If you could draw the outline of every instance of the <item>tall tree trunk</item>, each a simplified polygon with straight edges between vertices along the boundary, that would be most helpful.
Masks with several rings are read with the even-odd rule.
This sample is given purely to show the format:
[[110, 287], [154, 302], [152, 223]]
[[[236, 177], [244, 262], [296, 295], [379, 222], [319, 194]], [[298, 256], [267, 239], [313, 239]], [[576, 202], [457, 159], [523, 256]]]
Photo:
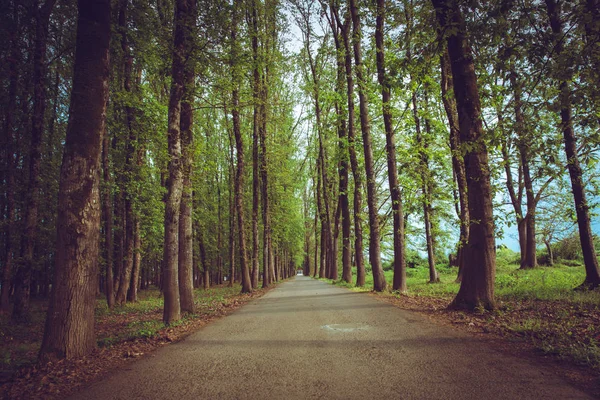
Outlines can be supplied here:
[[[573, 126], [570, 83], [572, 76], [569, 68], [565, 68], [560, 71], [555, 71], [554, 75], [559, 82], [559, 96], [561, 123], [565, 145], [565, 149], [575, 206], [581, 246], [585, 265], [586, 277], [583, 283], [577, 288], [583, 290], [594, 289], [600, 286], [600, 271], [594, 246], [589, 213], [589, 206], [586, 199], [585, 188], [583, 180], [583, 173], [579, 161], [577, 149], [577, 142]], [[555, 0], [545, 0], [550, 24], [554, 37], [554, 54], [556, 58], [564, 57], [563, 30], [561, 16], [560, 4]]]
[[192, 0], [176, 0], [175, 12], [174, 40], [171, 90], [169, 103], [168, 122], [169, 177], [167, 187], [167, 199], [165, 207], [165, 234], [163, 276], [164, 306], [163, 321], [167, 326], [181, 319], [178, 265], [179, 267], [179, 231], [180, 211], [183, 188], [181, 125], [181, 112], [185, 81], [185, 61], [189, 57], [186, 31], [193, 20], [189, 18], [193, 7]]
[[[123, 268], [125, 256], [125, 245], [124, 241], [125, 235], [125, 211], [123, 195], [123, 191], [118, 190], [114, 197], [114, 220], [113, 224], [114, 228], [113, 247], [114, 254], [113, 261], [113, 272], [114, 270], [113, 281], [115, 297], [121, 284], [121, 272]], [[116, 135], [113, 139], [112, 148], [115, 149], [117, 144], [117, 139]], [[122, 187], [123, 173], [118, 178], [118, 185]]]
[[464, 158], [461, 153], [460, 132], [456, 101], [453, 94], [451, 92], [453, 85], [452, 73], [447, 49], [444, 47], [443, 55], [440, 56], [441, 70], [441, 82], [442, 98], [446, 114], [448, 119], [450, 132], [449, 141], [452, 159], [452, 164], [458, 190], [460, 227], [459, 242], [457, 246], [457, 250], [458, 272], [456, 282], [461, 282], [464, 270], [465, 259], [464, 254], [464, 250], [468, 241], [470, 221], [469, 214], [466, 176]]
[[[433, 202], [433, 197], [434, 183], [431, 177], [428, 152], [429, 142], [431, 135], [431, 128], [429, 119], [426, 115], [424, 123], [426, 135], [422, 135], [418, 131], [418, 140], [420, 151], [420, 160], [422, 168], [422, 181], [423, 201], [424, 221], [427, 247], [429, 272], [430, 278], [429, 283], [435, 283], [439, 282], [439, 276], [436, 270], [435, 263], [435, 243]], [[427, 97], [427, 90], [425, 89], [424, 94], [424, 101], [426, 113], [428, 104]], [[427, 83], [425, 83], [424, 87], [427, 88]]]
[[[318, 222], [319, 222], [318, 214], [319, 214], [318, 210], [315, 210], [314, 223], [315, 250], [314, 255], [314, 265], [313, 278], [316, 278], [320, 258], [319, 255], [319, 226]], [[318, 195], [319, 194], [315, 193], [315, 201], [318, 205]]]
[[[271, 264], [271, 255], [273, 251], [270, 240], [271, 240], [270, 212], [268, 194], [268, 181], [266, 145], [266, 136], [265, 125], [261, 124], [259, 127], [260, 154], [261, 166], [260, 164], [261, 180], [262, 218], [263, 222], [263, 287], [268, 287], [269, 283], [273, 280], [274, 276], [271, 272], [273, 267]], [[261, 103], [261, 110], [260, 115], [264, 118], [266, 113], [264, 109], [264, 105]], [[261, 102], [264, 101], [264, 93], [261, 97]]]
[[232, 97], [232, 110], [233, 130], [235, 138], [237, 155], [237, 165], [235, 181], [235, 200], [238, 226], [239, 246], [239, 254], [241, 269], [242, 293], [248, 293], [252, 291], [249, 269], [247, 263], [247, 255], [244, 222], [243, 190], [244, 186], [243, 182], [244, 176], [244, 148], [243, 139], [240, 126], [239, 103], [239, 76], [240, 74], [237, 62], [239, 43], [237, 38], [238, 10], [238, 4], [234, 2], [232, 10], [231, 45], [231, 55], [230, 64], [232, 72], [232, 80], [233, 84]]
[[14, 132], [13, 119], [16, 109], [17, 90], [19, 77], [18, 68], [19, 55], [16, 37], [19, 24], [18, 20], [17, 1], [13, 2], [13, 16], [14, 25], [10, 31], [11, 37], [11, 61], [9, 64], [9, 75], [8, 102], [6, 106], [5, 121], [4, 130], [6, 162], [6, 218], [4, 260], [2, 275], [0, 298], [0, 313], [4, 314], [9, 312], [10, 306], [10, 298], [11, 275], [14, 257], [13, 253], [14, 251], [13, 244], [15, 213], [15, 168], [16, 164], [14, 156], [15, 151], [14, 146], [15, 141]]
[[553, 266], [554, 264], [554, 257], [552, 248], [550, 243], [548, 240], [544, 240], [544, 243], [546, 247], [548, 254], [548, 266]]
[[525, 231], [524, 240], [525, 247], [521, 247], [521, 269], [531, 269], [537, 267], [535, 223], [535, 214], [536, 204], [529, 164], [529, 148], [530, 144], [528, 138], [529, 134], [526, 131], [525, 121], [522, 110], [522, 101], [521, 97], [522, 91], [521, 84], [518, 80], [514, 65], [511, 65], [510, 76], [510, 80], [514, 96], [514, 105], [516, 129], [520, 159], [527, 202], [527, 213], [523, 222], [524, 227], [519, 226], [519, 238], [523, 237], [522, 231]]
[[329, 19], [330, 24], [335, 41], [337, 74], [336, 85], [336, 92], [338, 96], [335, 101], [335, 107], [337, 118], [338, 143], [339, 155], [338, 171], [339, 181], [338, 206], [336, 210], [334, 227], [333, 270], [333, 274], [332, 279], [338, 280], [337, 256], [338, 252], [337, 247], [339, 240], [339, 220], [341, 216], [342, 230], [342, 280], [348, 283], [352, 283], [351, 256], [350, 236], [351, 226], [348, 193], [348, 182], [349, 158], [347, 146], [347, 125], [343, 110], [340, 101], [344, 96], [345, 73], [344, 58], [344, 51], [337, 20], [334, 15], [338, 12], [337, 7], [334, 1], [330, 1], [331, 15]]
[[319, 278], [328, 277], [329, 257], [331, 249], [329, 246], [331, 238], [331, 228], [329, 214], [329, 200], [327, 194], [327, 176], [324, 151], [323, 146], [323, 138], [321, 118], [321, 111], [319, 81], [317, 75], [315, 63], [310, 55], [310, 51], [308, 51], [309, 55], [309, 60], [313, 81], [313, 98], [315, 105], [316, 126], [318, 139], [318, 154], [317, 163], [318, 185], [317, 185], [319, 204], [318, 210], [321, 223], [321, 257], [319, 271]]
[[[258, 19], [257, 14], [258, 0], [253, 0], [252, 5], [250, 27], [252, 34], [251, 44], [252, 46], [253, 68], [253, 78], [252, 85], [254, 105], [253, 110], [252, 165], [253, 196], [252, 205], [252, 269], [251, 276], [253, 289], [258, 287], [259, 267], [259, 239], [258, 228], [259, 194], [260, 185], [259, 176], [259, 141], [260, 107], [261, 95], [258, 48]], [[265, 280], [263, 276], [263, 287], [265, 287]]]
[[131, 276], [131, 280], [127, 296], [127, 300], [130, 302], [137, 302], [138, 286], [140, 280], [141, 258], [141, 243], [140, 224], [139, 217], [135, 217], [134, 222], [134, 239], [133, 264]]
[[94, 316], [100, 232], [100, 199], [99, 194], [101, 145], [105, 126], [109, 71], [110, 15], [110, 0], [80, 0], [78, 4], [78, 19], [73, 84], [64, 152], [61, 170], [57, 226], [57, 246], [55, 270], [44, 335], [39, 357], [43, 361], [65, 358], [75, 358], [90, 354], [95, 347]]
[[360, 17], [358, 13], [357, 0], [350, 0], [350, 9], [353, 25], [353, 44], [355, 63], [355, 69], [358, 86], [359, 100], [360, 122], [363, 141], [367, 187], [367, 201], [369, 213], [370, 239], [369, 237], [369, 259], [373, 273], [374, 291], [384, 291], [387, 285], [381, 264], [380, 247], [380, 237], [377, 199], [372, 142], [370, 131], [370, 125], [368, 113], [367, 84], [362, 62]]
[[279, 280], [279, 279], [276, 273], [276, 270], [274, 262], [274, 249], [272, 241], [272, 237], [269, 237], [269, 241], [268, 245], [269, 249], [269, 275], [270, 281], [271, 283], [276, 282]]
[[398, 180], [397, 172], [395, 140], [391, 112], [391, 96], [390, 87], [385, 70], [384, 37], [385, 7], [385, 0], [376, 0], [376, 29], [375, 33], [376, 47], [376, 56], [378, 80], [381, 87], [382, 99], [382, 109], [386, 139], [386, 149], [388, 173], [388, 179], [391, 195], [393, 218], [393, 235], [394, 257], [393, 263], [394, 271], [393, 285], [392, 289], [401, 293], [405, 293], [407, 289], [406, 284], [406, 269], [404, 235], [404, 221], [401, 195]]
[[[133, 266], [134, 250], [134, 217], [133, 208], [134, 194], [132, 193], [135, 149], [137, 140], [137, 132], [134, 126], [134, 110], [129, 104], [124, 105], [126, 122], [125, 122], [129, 135], [127, 139], [125, 169], [123, 180], [124, 185], [121, 189], [124, 193], [124, 203], [125, 211], [123, 223], [124, 229], [124, 256], [125, 256], [119, 278], [120, 284], [116, 294], [116, 304], [121, 305], [125, 303], [130, 284]], [[123, 89], [128, 95], [132, 95], [132, 80], [133, 58], [128, 40], [128, 33], [127, 29], [128, 21], [127, 15], [129, 0], [120, 0], [119, 18], [119, 28], [121, 35], [121, 49], [123, 53]]]
[[260, 122], [258, 129], [259, 142], [260, 146], [260, 152], [259, 156], [260, 160], [261, 190], [263, 228], [263, 274], [268, 277], [266, 286], [263, 278], [263, 287], [267, 287], [270, 282], [272, 282], [275, 276], [271, 259], [272, 259], [273, 250], [271, 240], [270, 204], [268, 194], [268, 179], [267, 140], [266, 131], [267, 127], [266, 123], [267, 115], [266, 103], [268, 94], [267, 91], [267, 77], [263, 75], [263, 80], [259, 86], [260, 102], [259, 110]]
[[235, 179], [234, 149], [234, 143], [233, 134], [230, 130], [229, 135], [229, 142], [230, 152], [229, 157], [230, 161], [229, 170], [229, 258], [230, 274], [228, 286], [232, 287], [235, 280], [235, 233], [236, 213], [235, 196], [234, 198], [235, 186]]
[[461, 144], [464, 152], [469, 211], [471, 223], [468, 242], [465, 248], [465, 257], [464, 274], [460, 289], [451, 306], [473, 310], [480, 307], [487, 309], [495, 309], [494, 291], [495, 269], [495, 245], [490, 178], [487, 149], [484, 140], [477, 80], [470, 47], [467, 42], [465, 24], [457, 0], [432, 0], [440, 27], [447, 42], [458, 112]]
[[[506, 185], [510, 200], [514, 210], [516, 218], [521, 258], [521, 263], [523, 263], [526, 250], [526, 237], [527, 233], [526, 226], [526, 221], [523, 215], [522, 202], [522, 190], [524, 186], [522, 184], [522, 169], [519, 165], [519, 179], [516, 185], [513, 179], [511, 161], [509, 151], [509, 145], [508, 140], [502, 143], [501, 151], [502, 155], [506, 179]], [[515, 191], [515, 186], [518, 187], [518, 191]]]
[[309, 202], [307, 190], [306, 185], [304, 189], [303, 200], [303, 212], [305, 232], [304, 233], [304, 249], [303, 272], [303, 276], [310, 276], [310, 238], [311, 234], [310, 230], [309, 213]]
[[317, 180], [316, 192], [319, 218], [321, 222], [321, 250], [319, 266], [319, 277], [329, 277], [331, 269], [331, 253], [332, 247], [331, 216], [329, 211], [328, 184], [328, 178], [326, 168], [323, 138], [323, 127], [321, 115], [320, 83], [319, 72], [317, 69], [318, 59], [313, 58], [310, 43], [312, 32], [309, 17], [305, 15], [306, 28], [303, 32], [304, 36], [304, 44], [309, 64], [312, 81], [312, 93], [315, 110], [315, 117], [318, 145], [318, 153], [316, 166]]
[[102, 161], [104, 185], [104, 191], [102, 199], [104, 222], [104, 233], [105, 239], [104, 244], [105, 248], [106, 276], [105, 289], [108, 308], [111, 309], [114, 307], [115, 298], [113, 276], [113, 214], [111, 198], [112, 179], [110, 171], [109, 150], [109, 142], [108, 131], [105, 129], [104, 133], [102, 151]]
[[356, 151], [355, 122], [354, 87], [354, 80], [352, 68], [352, 48], [350, 44], [350, 13], [343, 24], [338, 21], [341, 30], [345, 53], [344, 63], [345, 67], [346, 79], [348, 119], [348, 145], [350, 162], [354, 183], [353, 203], [354, 223], [354, 236], [355, 240], [354, 253], [357, 274], [356, 287], [362, 287], [365, 283], [365, 271], [363, 251], [362, 218], [362, 177]]
[[[219, 179], [220, 175], [222, 179], [221, 171], [216, 175], [217, 195], [217, 217], [218, 221], [217, 230], [217, 258], [216, 262], [218, 271], [222, 270], [223, 261], [222, 250], [222, 223], [223, 225], [222, 216], [221, 189], [221, 185], [220, 182], [223, 181]], [[202, 260], [202, 264], [204, 265], [204, 288], [208, 290], [209, 280], [209, 266], [205, 264], [205, 260]], [[202, 246], [200, 250], [204, 251]], [[204, 244], [201, 241], [200, 243], [202, 245]], [[201, 238], [199, 230], [199, 237]]]
[[319, 266], [319, 273], [318, 271], [319, 278], [325, 278], [326, 258], [327, 253], [326, 244], [326, 229], [324, 225], [324, 208], [322, 198], [322, 184], [320, 168], [321, 170], [321, 164], [319, 160], [317, 160], [317, 168], [316, 175], [317, 179], [316, 190], [316, 194], [317, 212], [319, 216], [320, 226], [320, 243]]
[[202, 230], [198, 230], [198, 235], [199, 247], [200, 257], [201, 263], [203, 267], [203, 273], [204, 277], [203, 282], [203, 286], [204, 290], [208, 290], [210, 287], [210, 271], [206, 255], [206, 251], [205, 246]]
[[340, 219], [341, 217], [341, 204], [338, 200], [337, 204], [334, 219], [332, 241], [332, 247], [330, 263], [331, 264], [330, 271], [330, 279], [337, 281], [339, 276], [338, 269], [337, 258], [339, 250], [338, 248], [339, 244]]
[[187, 313], [194, 313], [193, 258], [193, 240], [192, 217], [193, 210], [192, 193], [193, 136], [193, 106], [195, 87], [195, 58], [190, 56], [193, 52], [196, 30], [196, 1], [190, 0], [189, 8], [186, 15], [185, 46], [187, 56], [185, 60], [183, 75], [183, 95], [181, 105], [181, 114], [180, 121], [182, 153], [183, 190], [180, 208], [179, 233], [179, 251], [178, 268], [180, 305], [181, 311]]
[[42, 138], [44, 130], [44, 119], [46, 103], [46, 54], [49, 19], [56, 0], [46, 0], [44, 4], [38, 7], [38, 1], [34, 1], [35, 35], [33, 62], [33, 109], [31, 135], [31, 139], [29, 147], [29, 176], [27, 186], [25, 209], [23, 218], [24, 224], [23, 234], [21, 238], [21, 264], [18, 268], [15, 280], [15, 293], [13, 313], [13, 320], [28, 320], [30, 312], [29, 308], [30, 298], [31, 277], [34, 267], [34, 248], [37, 240], [39, 199], [41, 154]]

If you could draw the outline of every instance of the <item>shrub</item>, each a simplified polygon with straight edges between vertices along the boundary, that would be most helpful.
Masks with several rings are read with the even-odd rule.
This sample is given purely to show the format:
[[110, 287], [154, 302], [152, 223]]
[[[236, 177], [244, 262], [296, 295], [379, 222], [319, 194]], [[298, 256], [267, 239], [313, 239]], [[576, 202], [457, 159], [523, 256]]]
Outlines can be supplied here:
[[554, 251], [555, 258], [559, 258], [565, 260], [582, 260], [582, 253], [580, 241], [578, 235], [574, 234], [563, 239], [559, 241], [552, 246]]

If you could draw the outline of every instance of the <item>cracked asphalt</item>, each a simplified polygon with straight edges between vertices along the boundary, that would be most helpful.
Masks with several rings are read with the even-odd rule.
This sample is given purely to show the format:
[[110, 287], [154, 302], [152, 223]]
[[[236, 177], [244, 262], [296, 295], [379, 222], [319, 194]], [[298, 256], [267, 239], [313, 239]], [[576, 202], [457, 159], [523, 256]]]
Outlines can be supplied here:
[[415, 313], [400, 309], [361, 293], [357, 293], [306, 277], [298, 276], [248, 304], [232, 314], [208, 325], [179, 343], [166, 346], [111, 374], [71, 398], [77, 399], [337, 399], [587, 399], [591, 397], [566, 383], [560, 376], [560, 372], [496, 351], [490, 344], [451, 328], [437, 325]]

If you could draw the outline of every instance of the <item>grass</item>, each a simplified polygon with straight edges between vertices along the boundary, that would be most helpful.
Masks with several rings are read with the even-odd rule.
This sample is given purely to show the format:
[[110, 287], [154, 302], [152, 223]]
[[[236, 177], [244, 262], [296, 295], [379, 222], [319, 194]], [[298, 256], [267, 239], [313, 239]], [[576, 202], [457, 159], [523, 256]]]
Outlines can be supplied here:
[[[557, 300], [588, 304], [600, 304], [600, 291], [584, 292], [572, 290], [582, 283], [585, 278], [585, 273], [582, 267], [576, 267], [558, 264], [552, 267], [540, 267], [530, 270], [521, 270], [517, 264], [498, 264], [496, 272], [495, 295], [499, 301], [520, 299], [543, 300]], [[407, 286], [409, 294], [413, 296], [421, 296], [451, 298], [459, 291], [460, 283], [455, 282], [457, 274], [457, 268], [449, 268], [442, 266], [437, 268], [441, 283], [429, 283], [429, 269], [421, 267], [407, 269]], [[373, 278], [369, 271], [363, 288], [357, 288], [354, 283], [347, 283], [340, 280], [334, 283], [357, 291], [370, 291], [373, 287]], [[389, 286], [393, 282], [393, 271], [384, 271]], [[353, 267], [353, 277], [356, 278], [356, 271]]]

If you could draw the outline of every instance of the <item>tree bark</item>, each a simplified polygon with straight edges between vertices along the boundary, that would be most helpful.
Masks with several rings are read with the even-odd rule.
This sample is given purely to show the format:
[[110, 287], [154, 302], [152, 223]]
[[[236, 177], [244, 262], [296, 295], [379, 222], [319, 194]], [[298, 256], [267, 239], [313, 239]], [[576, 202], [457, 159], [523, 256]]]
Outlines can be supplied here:
[[192, 56], [196, 32], [196, 1], [191, 0], [185, 18], [185, 31], [184, 36], [186, 57], [183, 69], [183, 95], [181, 103], [180, 127], [181, 133], [182, 155], [183, 189], [180, 207], [179, 234], [179, 251], [178, 268], [180, 305], [181, 311], [185, 313], [194, 313], [193, 260], [193, 237], [192, 216], [193, 212], [192, 191], [193, 138], [193, 106], [195, 87], [195, 58]]
[[[326, 244], [327, 240], [326, 233], [326, 229], [324, 223], [324, 208], [322, 198], [322, 181], [321, 177], [322, 175], [320, 171], [321, 167], [320, 161], [318, 158], [317, 163], [317, 169], [316, 173], [317, 179], [316, 190], [316, 194], [317, 212], [319, 216], [319, 220], [321, 223], [320, 228], [320, 244], [319, 273], [319, 278], [325, 278], [326, 258], [327, 253]], [[319, 153], [319, 159], [321, 153]]]
[[[268, 193], [268, 184], [269, 180], [268, 175], [267, 144], [267, 110], [266, 105], [268, 94], [267, 70], [266, 69], [259, 84], [259, 94], [260, 98], [259, 109], [259, 118], [260, 122], [258, 127], [260, 168], [263, 230], [263, 275], [267, 277], [266, 284], [263, 277], [263, 287], [267, 287], [277, 276], [274, 269], [273, 260], [273, 251], [271, 239], [270, 203]], [[268, 47], [267, 43], [264, 47]]]
[[100, 232], [100, 199], [99, 194], [101, 145], [105, 126], [109, 71], [110, 15], [110, 0], [79, 0], [78, 5], [78, 19], [73, 84], [65, 146], [61, 170], [57, 226], [57, 246], [55, 270], [44, 335], [39, 358], [44, 361], [66, 358], [75, 358], [89, 354], [95, 347], [94, 316]]
[[431, 195], [429, 189], [430, 179], [429, 172], [428, 157], [426, 153], [427, 144], [424, 139], [421, 129], [421, 123], [419, 115], [418, 101], [416, 92], [413, 92], [412, 97], [413, 111], [416, 133], [416, 143], [418, 147], [419, 159], [419, 172], [421, 176], [421, 190], [422, 192], [421, 201], [423, 212], [423, 221], [425, 228], [425, 234], [429, 272], [430, 272], [430, 283], [434, 283], [440, 281], [435, 268], [434, 249], [432, 233], [431, 210]]
[[432, 0], [440, 27], [447, 42], [458, 112], [462, 149], [465, 153], [465, 169], [466, 173], [469, 211], [471, 223], [465, 257], [467, 261], [464, 266], [464, 274], [460, 289], [451, 306], [471, 310], [478, 308], [491, 309], [495, 308], [494, 291], [495, 269], [495, 245], [490, 178], [487, 149], [484, 141], [478, 88], [472, 56], [472, 52], [467, 42], [465, 24], [457, 0]]
[[168, 125], [169, 177], [167, 185], [167, 200], [165, 206], [165, 235], [163, 271], [163, 282], [164, 302], [163, 321], [167, 326], [181, 319], [179, 284], [179, 233], [180, 211], [183, 187], [182, 149], [181, 132], [181, 112], [185, 81], [185, 63], [188, 56], [186, 38], [186, 32], [188, 20], [187, 15], [191, 12], [193, 0], [177, 0], [175, 8], [174, 43], [173, 54], [171, 91], [169, 100]]
[[[229, 170], [229, 255], [230, 277], [228, 284], [228, 286], [232, 287], [235, 279], [235, 234], [236, 212], [235, 195], [234, 197], [235, 187], [235, 175], [236, 177], [234, 158], [234, 143], [233, 134], [230, 130], [229, 137], [229, 142], [230, 152], [229, 157], [230, 161]], [[222, 278], [219, 278], [219, 285]]]
[[369, 213], [370, 239], [369, 237], [369, 259], [373, 273], [374, 291], [384, 291], [387, 285], [381, 264], [380, 249], [380, 237], [376, 187], [371, 134], [370, 133], [370, 125], [368, 113], [367, 85], [362, 62], [360, 17], [358, 13], [357, 0], [350, 0], [350, 9], [353, 25], [353, 44], [355, 63], [355, 69], [358, 85], [359, 101], [360, 121], [363, 143], [367, 184], [367, 201]]
[[102, 151], [102, 161], [104, 185], [104, 191], [102, 199], [104, 222], [104, 233], [105, 239], [104, 243], [105, 249], [106, 275], [105, 289], [108, 308], [111, 309], [114, 307], [115, 299], [113, 276], [113, 253], [114, 249], [113, 242], [113, 212], [111, 198], [112, 179], [110, 171], [109, 150], [109, 142], [108, 131], [105, 129], [104, 133]]
[[547, 240], [545, 240], [544, 243], [546, 247], [548, 254], [548, 266], [553, 266], [554, 264], [554, 257], [552, 248], [550, 242]]
[[337, 22], [341, 30], [345, 53], [344, 62], [345, 67], [347, 98], [348, 118], [348, 146], [350, 162], [354, 183], [353, 202], [354, 224], [354, 236], [355, 240], [354, 253], [357, 274], [356, 287], [362, 287], [365, 283], [365, 269], [363, 251], [362, 218], [362, 177], [356, 151], [355, 120], [354, 89], [354, 80], [352, 68], [352, 48], [350, 44], [350, 14], [348, 13], [344, 23]]
[[[314, 232], [315, 242], [314, 263], [313, 278], [316, 278], [320, 258], [319, 255], [319, 223], [318, 225], [319, 220], [318, 216], [319, 214], [318, 210], [315, 210], [314, 219]], [[315, 202], [318, 206], [318, 195], [315, 190]], [[314, 177], [313, 180], [314, 183]], [[318, 183], [317, 186], [318, 189]]]
[[[567, 68], [560, 71], [554, 71], [555, 78], [559, 81], [559, 97], [561, 121], [561, 128], [564, 140], [569, 172], [576, 211], [579, 234], [584, 260], [586, 275], [584, 282], [577, 288], [581, 290], [595, 289], [600, 286], [600, 271], [594, 246], [589, 213], [589, 207], [586, 197], [582, 171], [579, 161], [577, 149], [577, 141], [573, 127], [570, 82], [572, 78], [572, 71]], [[554, 53], [556, 58], [564, 57], [564, 45], [562, 41], [563, 32], [560, 5], [556, 0], [546, 0], [547, 12], [551, 28], [554, 35]]]
[[[518, 142], [518, 146], [525, 190], [527, 203], [527, 213], [524, 219], [525, 231], [525, 246], [521, 248], [522, 252], [520, 269], [531, 269], [537, 267], [536, 243], [535, 220], [536, 202], [530, 170], [529, 153], [530, 144], [528, 138], [528, 133], [526, 132], [525, 119], [522, 112], [521, 85], [518, 81], [517, 74], [513, 66], [511, 64], [510, 76], [510, 80], [514, 96], [514, 103], [515, 119]], [[520, 234], [522, 228], [520, 227]]]
[[351, 225], [348, 194], [349, 166], [348, 141], [347, 126], [342, 107], [339, 103], [344, 96], [345, 70], [344, 49], [340, 39], [342, 39], [339, 19], [334, 16], [338, 14], [338, 7], [335, 1], [330, 1], [331, 16], [329, 19], [330, 25], [335, 39], [337, 72], [336, 87], [337, 94], [335, 107], [337, 116], [337, 121], [339, 160], [338, 170], [339, 182], [338, 207], [336, 213], [334, 243], [334, 269], [332, 279], [338, 280], [337, 261], [337, 247], [339, 232], [339, 219], [341, 215], [342, 233], [342, 280], [348, 283], [352, 283], [351, 254], [350, 236], [351, 230]]
[[423, 182], [424, 202], [423, 206], [424, 210], [424, 220], [426, 231], [426, 236], [428, 256], [428, 261], [430, 278], [429, 283], [436, 283], [441, 282], [435, 266], [435, 251], [436, 241], [434, 224], [435, 218], [433, 204], [433, 194], [435, 185], [431, 175], [429, 164], [429, 156], [427, 152], [429, 145], [429, 141], [432, 134], [430, 120], [427, 116], [428, 108], [428, 95], [427, 90], [428, 84], [425, 83], [424, 97], [425, 113], [425, 131], [426, 135], [422, 136], [422, 145], [420, 146], [422, 151], [421, 160], [423, 167]]
[[0, 297], [0, 313], [5, 314], [9, 312], [10, 306], [10, 294], [11, 278], [14, 256], [13, 240], [15, 223], [15, 168], [16, 164], [14, 156], [14, 145], [15, 141], [14, 132], [13, 119], [16, 109], [17, 90], [19, 77], [18, 68], [19, 55], [16, 37], [19, 25], [17, 7], [17, 1], [14, 1], [13, 5], [14, 25], [11, 31], [11, 49], [9, 67], [9, 76], [8, 101], [6, 108], [4, 131], [6, 162], [6, 219], [5, 244]]
[[41, 149], [44, 130], [44, 119], [46, 103], [46, 54], [49, 19], [56, 0], [46, 0], [44, 4], [38, 7], [38, 1], [34, 1], [35, 37], [33, 56], [33, 108], [31, 134], [31, 140], [29, 146], [29, 178], [28, 178], [24, 216], [24, 228], [21, 240], [21, 264], [17, 269], [15, 280], [14, 307], [12, 316], [14, 320], [28, 320], [30, 316], [30, 300], [31, 278], [34, 267], [34, 248], [37, 240], [40, 181]]
[[203, 267], [203, 273], [204, 277], [203, 282], [203, 286], [204, 290], [208, 290], [210, 287], [210, 272], [206, 254], [205, 246], [202, 231], [199, 230], [198, 232], [199, 248], [201, 263]]
[[140, 281], [141, 259], [141, 242], [140, 225], [139, 218], [135, 216], [134, 225], [134, 239], [133, 264], [131, 276], [131, 280], [128, 291], [127, 296], [127, 301], [132, 302], [137, 302], [138, 298], [137, 296], [138, 292], [138, 285]]
[[[134, 218], [133, 207], [134, 195], [132, 192], [132, 187], [134, 168], [134, 158], [137, 139], [137, 132], [134, 126], [134, 109], [127, 104], [122, 107], [125, 109], [125, 124], [129, 133], [126, 145], [126, 149], [125, 172], [123, 178], [123, 186], [121, 189], [124, 194], [124, 202], [125, 212], [123, 221], [124, 231], [124, 258], [119, 277], [120, 284], [116, 294], [115, 304], [121, 305], [126, 302], [131, 280], [131, 276], [133, 268], [134, 248]], [[123, 89], [128, 95], [132, 95], [132, 86], [131, 82], [133, 65], [133, 58], [129, 44], [127, 28], [128, 20], [127, 15], [129, 0], [120, 0], [119, 18], [119, 28], [121, 35], [121, 49], [123, 53]]]
[[[114, 229], [113, 244], [114, 257], [113, 258], [113, 281], [115, 297], [121, 284], [121, 272], [123, 268], [125, 256], [124, 248], [125, 248], [124, 238], [125, 230], [125, 211], [123, 195], [123, 191], [118, 190], [114, 197], [114, 214], [113, 225]], [[112, 148], [116, 150], [117, 144], [117, 139], [116, 135], [113, 139]], [[122, 186], [123, 174], [117, 178], [118, 184]]]
[[375, 33], [376, 49], [376, 57], [378, 81], [381, 87], [382, 103], [382, 110], [386, 140], [386, 149], [388, 173], [388, 179], [391, 195], [393, 218], [393, 235], [394, 257], [393, 263], [394, 273], [393, 284], [392, 289], [401, 293], [407, 292], [406, 281], [406, 269], [404, 235], [404, 221], [401, 195], [399, 186], [396, 159], [395, 135], [393, 128], [391, 110], [391, 91], [386, 72], [384, 46], [385, 0], [376, 0], [376, 29]]
[[[253, 289], [258, 287], [259, 267], [259, 239], [258, 228], [259, 194], [260, 185], [259, 176], [259, 136], [260, 114], [260, 95], [261, 91], [260, 84], [259, 59], [258, 50], [258, 33], [257, 0], [253, 0], [252, 5], [250, 27], [252, 34], [251, 42], [253, 62], [253, 78], [252, 85], [254, 105], [253, 106], [253, 126], [252, 159], [253, 166], [252, 171], [253, 190], [252, 211], [252, 271], [251, 276]], [[264, 273], [263, 275], [263, 287], [269, 286], [267, 281], [265, 284]]]
[[236, 144], [237, 158], [237, 164], [235, 180], [235, 200], [238, 226], [239, 254], [241, 269], [242, 293], [248, 293], [252, 291], [250, 276], [247, 261], [247, 254], [244, 221], [243, 191], [244, 185], [244, 148], [243, 139], [240, 126], [239, 103], [239, 68], [237, 65], [238, 50], [239, 44], [237, 37], [238, 19], [238, 4], [234, 2], [232, 10], [231, 43], [231, 55], [230, 64], [232, 72], [232, 80], [233, 84], [232, 97], [232, 110], [233, 130]]
[[453, 86], [452, 74], [447, 49], [444, 48], [443, 54], [440, 58], [441, 68], [441, 82], [442, 98], [445, 110], [449, 123], [449, 142], [452, 158], [452, 164], [458, 190], [460, 227], [459, 242], [457, 246], [457, 250], [458, 272], [456, 282], [461, 282], [464, 270], [464, 265], [466, 261], [464, 255], [464, 249], [468, 241], [470, 221], [469, 216], [467, 186], [464, 158], [461, 153], [460, 134], [456, 102], [453, 93], [450, 92]]

